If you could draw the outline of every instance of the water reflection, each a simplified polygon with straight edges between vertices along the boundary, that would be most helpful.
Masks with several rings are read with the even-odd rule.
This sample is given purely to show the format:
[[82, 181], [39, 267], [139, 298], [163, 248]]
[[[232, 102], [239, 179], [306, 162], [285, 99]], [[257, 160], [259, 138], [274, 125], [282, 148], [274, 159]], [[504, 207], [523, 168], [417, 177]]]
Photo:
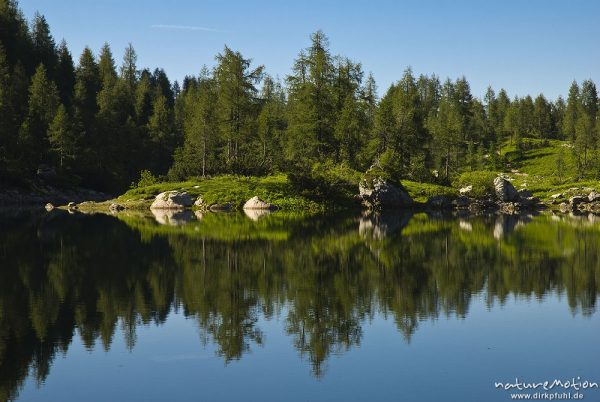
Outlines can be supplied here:
[[49, 374], [55, 354], [67, 351], [76, 331], [87, 347], [109, 349], [116, 333], [123, 335], [129, 348], [135, 348], [138, 325], [164, 322], [175, 306], [199, 324], [200, 341], [217, 345], [217, 354], [226, 362], [241, 358], [259, 344], [269, 347], [258, 321], [282, 314], [286, 333], [301, 357], [309, 360], [314, 376], [322, 376], [329, 356], [360, 345], [364, 327], [376, 314], [391, 318], [407, 343], [417, 334], [420, 321], [445, 316], [467, 317], [472, 297], [482, 293], [489, 304], [504, 303], [511, 294], [543, 299], [550, 291], [564, 294], [573, 314], [591, 315], [595, 312], [600, 272], [600, 226], [591, 223], [589, 217], [515, 216], [484, 216], [460, 219], [407, 214], [304, 216], [278, 212], [253, 220], [241, 214], [205, 214], [199, 217], [189, 213], [144, 217], [120, 213], [116, 216], [69, 214], [57, 211], [47, 214], [16, 213], [0, 218], [0, 401], [14, 397], [29, 372], [40, 382]]

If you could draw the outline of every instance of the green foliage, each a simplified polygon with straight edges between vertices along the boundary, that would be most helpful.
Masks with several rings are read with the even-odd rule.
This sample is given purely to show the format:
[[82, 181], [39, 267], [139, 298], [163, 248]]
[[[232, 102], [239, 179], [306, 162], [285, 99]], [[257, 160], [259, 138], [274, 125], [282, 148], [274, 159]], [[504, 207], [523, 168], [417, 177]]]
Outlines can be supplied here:
[[343, 206], [356, 205], [353, 198], [358, 190], [358, 185], [361, 174], [345, 164], [340, 164], [336, 165], [331, 162], [319, 163], [317, 162], [301, 173], [289, 174], [289, 180], [293, 187], [302, 195], [320, 202], [325, 202], [339, 206], [341, 203]]
[[471, 172], [466, 172], [459, 175], [455, 180], [453, 184], [455, 188], [460, 188], [468, 186], [472, 186], [472, 190], [468, 195], [477, 198], [491, 198], [494, 194], [494, 184], [493, 182], [497, 175], [497, 173], [486, 171], [473, 171]]
[[141, 188], [151, 186], [158, 183], [158, 178], [153, 175], [149, 170], [142, 170], [140, 173], [138, 182], [136, 183], [132, 183], [131, 188]]

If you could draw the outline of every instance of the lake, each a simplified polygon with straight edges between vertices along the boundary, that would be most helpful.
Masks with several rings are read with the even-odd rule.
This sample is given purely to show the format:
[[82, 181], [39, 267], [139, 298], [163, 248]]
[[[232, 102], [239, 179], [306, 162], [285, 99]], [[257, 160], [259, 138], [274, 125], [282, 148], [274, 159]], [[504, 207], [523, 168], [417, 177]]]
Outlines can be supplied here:
[[[489, 216], [463, 217], [404, 213], [368, 216], [352, 213], [310, 216], [279, 211], [270, 215], [167, 213], [150, 216], [128, 212], [114, 216], [20, 211], [0, 213], [0, 400], [45, 401], [256, 401], [508, 401], [516, 391], [497, 388], [494, 383], [541, 383], [548, 381], [600, 382], [600, 319], [597, 312], [600, 275], [600, 220], [594, 216]], [[587, 400], [600, 400], [598, 387], [577, 390], [557, 387], [544, 392], [581, 392]]]

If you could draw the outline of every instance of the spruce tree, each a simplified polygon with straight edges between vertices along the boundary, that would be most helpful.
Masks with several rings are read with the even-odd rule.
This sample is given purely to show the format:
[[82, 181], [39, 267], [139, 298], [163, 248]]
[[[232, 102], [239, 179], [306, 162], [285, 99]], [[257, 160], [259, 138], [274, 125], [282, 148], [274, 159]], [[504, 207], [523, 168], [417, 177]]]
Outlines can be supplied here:
[[219, 131], [225, 146], [224, 152], [225, 164], [231, 172], [238, 173], [255, 168], [258, 163], [247, 150], [253, 148], [251, 143], [256, 137], [256, 127], [255, 123], [258, 112], [256, 100], [258, 92], [256, 86], [262, 79], [264, 67], [251, 68], [251, 60], [245, 58], [238, 52], [232, 50], [226, 46], [223, 52], [216, 56], [217, 65], [214, 71], [214, 76], [217, 93]]
[[33, 46], [34, 59], [37, 64], [43, 64], [46, 69], [48, 77], [54, 81], [57, 77], [58, 56], [55, 42], [50, 32], [49, 26], [44, 16], [36, 13], [33, 20], [31, 34], [31, 38]]
[[47, 133], [51, 151], [54, 155], [59, 170], [64, 172], [71, 167], [78, 154], [78, 149], [77, 138], [72, 128], [71, 120], [66, 108], [61, 104], [58, 109], [54, 118], [49, 126]]
[[76, 78], [75, 75], [75, 69], [73, 59], [65, 41], [63, 39], [58, 48], [58, 63], [56, 69], [56, 77], [55, 81], [59, 90], [61, 102], [67, 107], [71, 105], [73, 98]]
[[580, 96], [579, 87], [576, 81], [573, 81], [569, 90], [566, 107], [563, 120], [563, 133], [565, 137], [573, 142], [575, 141], [576, 133], [576, 127], [580, 102]]
[[33, 77], [29, 92], [28, 115], [22, 126], [19, 134], [20, 146], [23, 157], [24, 164], [23, 168], [31, 171], [37, 168], [40, 163], [45, 159], [45, 154], [48, 148], [48, 144], [46, 135], [49, 125], [53, 119], [59, 104], [59, 97], [58, 90], [55, 84], [49, 80], [44, 66], [40, 63]]

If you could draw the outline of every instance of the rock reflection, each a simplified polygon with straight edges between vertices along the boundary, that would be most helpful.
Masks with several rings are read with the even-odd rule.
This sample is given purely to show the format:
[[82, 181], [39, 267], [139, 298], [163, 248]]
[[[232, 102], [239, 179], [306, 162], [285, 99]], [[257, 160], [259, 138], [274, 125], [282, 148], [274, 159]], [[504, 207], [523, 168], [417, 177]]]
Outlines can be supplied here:
[[397, 212], [387, 212], [383, 213], [375, 212], [368, 212], [363, 214], [359, 219], [359, 234], [364, 238], [369, 238], [377, 240], [380, 240], [394, 233], [400, 232], [409, 222], [413, 214], [409, 211], [399, 211]]
[[193, 220], [195, 216], [193, 212], [189, 210], [180, 210], [158, 209], [152, 209], [150, 210], [153, 215], [157, 223], [162, 225], [179, 226], [183, 225]]
[[244, 209], [243, 211], [245, 215], [249, 218], [254, 221], [258, 221], [258, 220], [271, 214], [272, 212], [271, 210], [267, 209]]

